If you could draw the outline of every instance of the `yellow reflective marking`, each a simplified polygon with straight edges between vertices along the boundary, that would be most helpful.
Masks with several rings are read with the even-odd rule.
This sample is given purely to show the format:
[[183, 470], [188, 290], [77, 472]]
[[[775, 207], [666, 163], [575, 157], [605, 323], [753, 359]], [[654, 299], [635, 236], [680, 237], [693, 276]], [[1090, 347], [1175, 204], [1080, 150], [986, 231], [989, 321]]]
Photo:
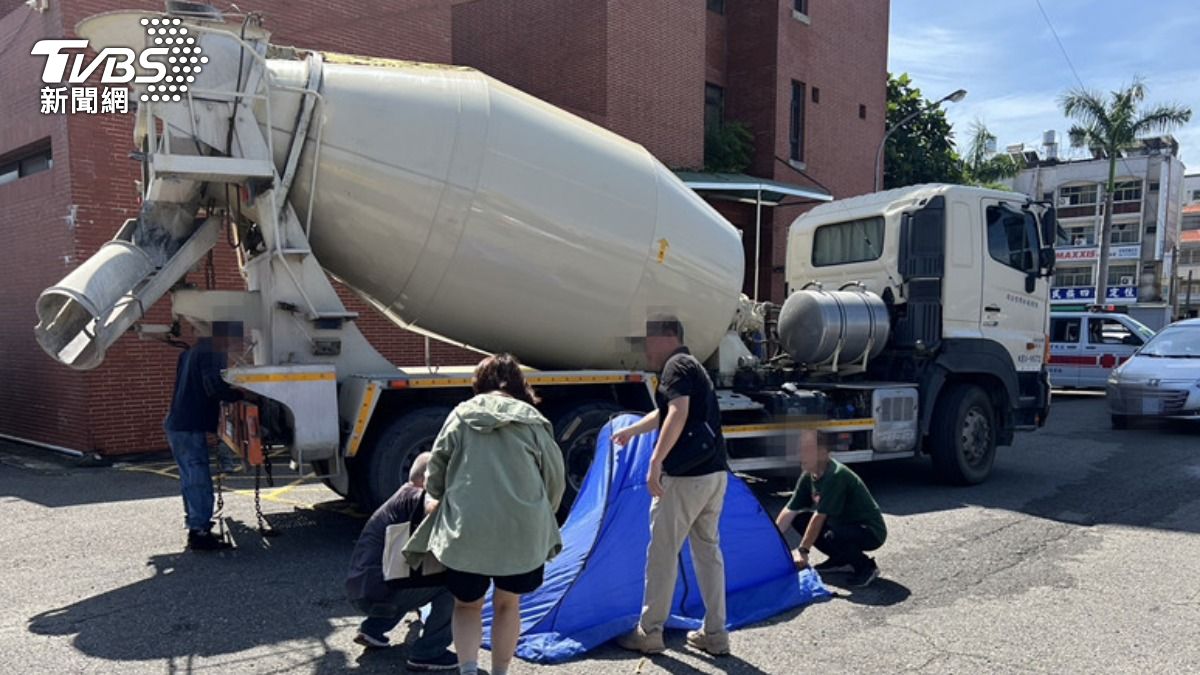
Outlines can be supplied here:
[[527, 378], [532, 384], [580, 384], [584, 383], [593, 384], [626, 383], [626, 376], [617, 376], [605, 375], [603, 376], [531, 376]]
[[723, 434], [746, 434], [788, 430], [793, 429], [811, 429], [824, 430], [851, 427], [874, 427], [874, 419], [866, 418], [862, 419], [842, 420], [812, 420], [762, 424], [723, 426]]
[[[618, 384], [627, 382], [625, 375], [587, 375], [571, 376], [531, 375], [526, 378], [530, 384], [540, 385], [557, 384]], [[467, 387], [471, 386], [473, 382], [472, 378], [425, 378], [402, 380], [397, 380], [406, 383], [406, 388], [434, 388]]]
[[670, 245], [668, 239], [663, 238], [658, 241], [658, 249], [656, 257], [657, 262], [661, 264], [665, 261], [665, 258]]
[[239, 384], [273, 382], [325, 381], [331, 381], [335, 379], [335, 374], [332, 372], [323, 372], [321, 373], [301, 373], [279, 374], [257, 374], [235, 375], [233, 382]]
[[370, 382], [365, 393], [364, 399], [357, 417], [352, 437], [347, 452], [347, 456], [354, 457], [358, 451], [360, 446], [367, 421], [375, 399], [378, 394], [379, 388], [376, 383]]

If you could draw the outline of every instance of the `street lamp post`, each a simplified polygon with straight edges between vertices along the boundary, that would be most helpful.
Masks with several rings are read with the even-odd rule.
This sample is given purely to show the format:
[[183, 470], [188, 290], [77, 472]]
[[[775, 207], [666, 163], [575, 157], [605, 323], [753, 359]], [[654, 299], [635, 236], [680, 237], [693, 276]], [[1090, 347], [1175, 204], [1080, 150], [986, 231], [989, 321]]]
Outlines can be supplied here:
[[967, 90], [959, 89], [929, 105], [928, 107], [919, 109], [903, 119], [891, 128], [887, 130], [878, 148], [875, 164], [875, 176], [874, 191], [879, 191], [881, 187], [883, 167], [882, 166], [885, 146], [888, 138], [897, 130], [915, 118], [921, 113], [931, 111], [939, 107], [943, 102], [960, 102], [967, 94]]

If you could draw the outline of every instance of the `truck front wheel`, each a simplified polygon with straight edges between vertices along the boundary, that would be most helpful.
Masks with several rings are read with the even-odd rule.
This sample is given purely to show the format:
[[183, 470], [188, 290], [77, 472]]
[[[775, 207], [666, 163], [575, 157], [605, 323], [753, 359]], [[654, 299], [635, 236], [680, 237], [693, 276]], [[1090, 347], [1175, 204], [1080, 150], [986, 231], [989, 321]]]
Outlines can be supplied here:
[[397, 489], [407, 481], [415, 458], [421, 453], [431, 450], [433, 443], [452, 408], [441, 406], [431, 406], [413, 410], [392, 421], [377, 434], [371, 444], [355, 458], [352, 474], [353, 496], [360, 506], [372, 512], [394, 494]]
[[939, 398], [934, 416], [935, 426], [931, 433], [933, 469], [938, 478], [945, 482], [958, 485], [973, 485], [983, 482], [989, 474], [994, 463], [997, 440], [996, 417], [991, 400], [983, 389], [975, 385], [957, 384], [946, 389]]
[[555, 437], [563, 456], [566, 473], [566, 489], [558, 514], [559, 522], [564, 521], [581, 487], [594, 458], [596, 443], [599, 432], [606, 423], [622, 410], [616, 404], [604, 401], [592, 401], [574, 405], [552, 415]]

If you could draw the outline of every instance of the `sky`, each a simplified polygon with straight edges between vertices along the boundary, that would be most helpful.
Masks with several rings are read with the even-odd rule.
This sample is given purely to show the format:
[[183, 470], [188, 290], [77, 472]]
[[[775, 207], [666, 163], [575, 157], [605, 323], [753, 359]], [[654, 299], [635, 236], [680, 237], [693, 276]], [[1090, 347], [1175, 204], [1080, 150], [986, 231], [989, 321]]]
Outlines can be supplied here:
[[1072, 124], [1061, 112], [1058, 101], [1063, 92], [1080, 84], [1107, 93], [1140, 75], [1148, 88], [1144, 104], [1177, 103], [1193, 108], [1192, 122], [1172, 133], [1180, 143], [1180, 155], [1190, 173], [1200, 172], [1200, 3], [1195, 0], [1148, 0], [1139, 4], [1109, 0], [1040, 0], [1076, 72], [1069, 66], [1035, 0], [892, 0], [888, 68], [893, 73], [907, 72], [926, 99], [935, 100], [961, 87], [969, 92], [962, 102], [944, 104], [960, 149], [965, 149], [973, 120], [982, 120], [998, 138], [998, 148], [1023, 142], [1040, 148], [1044, 130], [1057, 130], [1061, 156], [1082, 157], [1085, 151], [1070, 149], [1066, 133]]

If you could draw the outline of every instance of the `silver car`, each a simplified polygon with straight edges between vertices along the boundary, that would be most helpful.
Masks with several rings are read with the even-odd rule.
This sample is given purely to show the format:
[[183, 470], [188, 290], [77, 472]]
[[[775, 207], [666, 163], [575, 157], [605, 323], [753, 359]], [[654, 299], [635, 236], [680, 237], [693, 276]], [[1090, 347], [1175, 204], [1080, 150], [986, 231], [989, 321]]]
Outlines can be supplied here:
[[1128, 360], [1113, 371], [1107, 381], [1106, 393], [1113, 429], [1124, 429], [1132, 419], [1139, 417], [1166, 417], [1188, 419], [1200, 419], [1200, 318], [1176, 322], [1165, 328], [1151, 339]]

